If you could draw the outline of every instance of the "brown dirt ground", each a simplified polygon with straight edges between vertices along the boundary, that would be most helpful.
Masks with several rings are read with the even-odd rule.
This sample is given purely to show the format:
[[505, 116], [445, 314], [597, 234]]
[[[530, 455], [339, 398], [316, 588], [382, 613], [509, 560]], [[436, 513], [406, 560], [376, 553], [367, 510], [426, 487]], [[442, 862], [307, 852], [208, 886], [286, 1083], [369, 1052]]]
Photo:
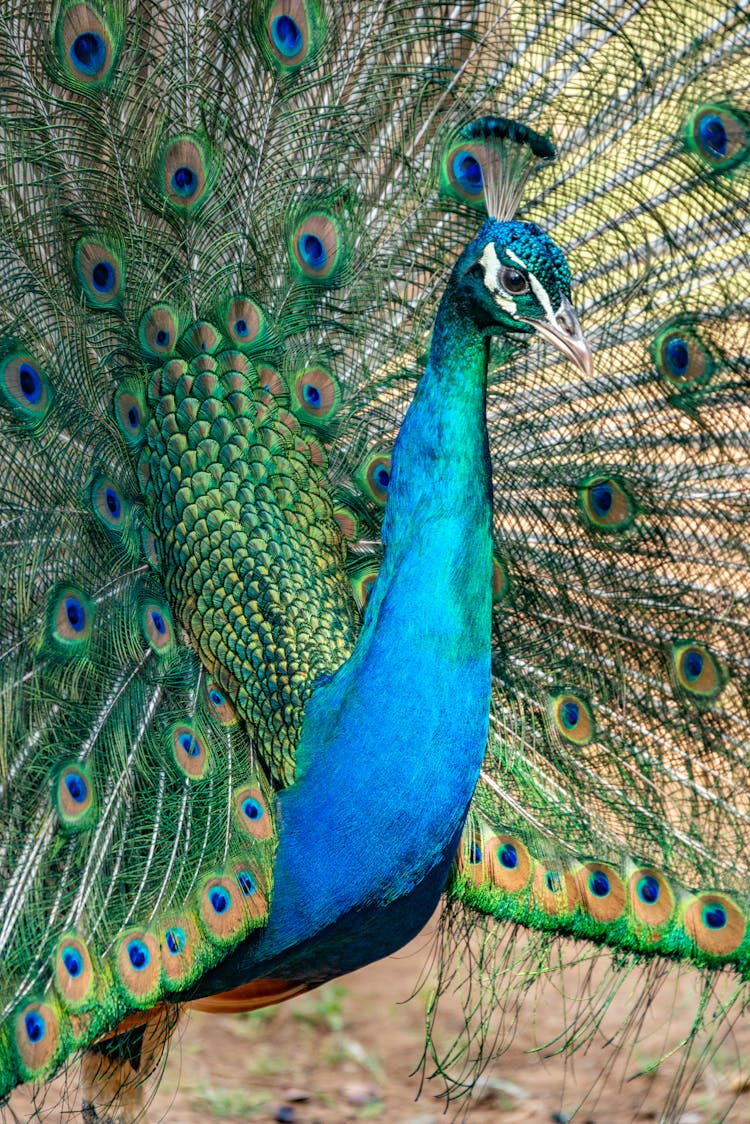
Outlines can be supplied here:
[[[560, 1032], [576, 985], [575, 972], [565, 975], [565, 997], [558, 982], [521, 1010], [512, 1047], [488, 1066], [474, 1102], [450, 1106], [444, 1118], [440, 1080], [427, 1082], [418, 1101], [419, 1078], [410, 1076], [423, 1054], [425, 1004], [433, 982], [428, 978], [412, 1001], [405, 1003], [429, 960], [430, 939], [422, 936], [401, 953], [279, 1007], [246, 1015], [216, 1016], [193, 1012], [183, 1020], [150, 1110], [150, 1123], [187, 1124], [288, 1121], [292, 1124], [333, 1124], [369, 1120], [390, 1124], [439, 1124], [465, 1112], [464, 1124], [563, 1124], [598, 1078], [598, 1087], [575, 1116], [576, 1124], [626, 1124], [667, 1119], [660, 1114], [678, 1066], [678, 1058], [667, 1058], [655, 1074], [627, 1079], [658, 1059], [665, 1050], [654, 1027], [669, 1023], [672, 1039], [688, 1032], [697, 1001], [692, 980], [673, 972], [673, 981], [654, 1000], [639, 1044], [609, 1072], [601, 1035], [587, 1052], [577, 1052], [572, 1059], [533, 1051]], [[692, 1088], [682, 1080], [682, 1104], [674, 1120], [682, 1124], [750, 1124], [750, 1018], [739, 1023]], [[53, 1087], [45, 1098], [45, 1108], [35, 1115], [27, 1089], [17, 1089], [10, 1102], [19, 1120], [69, 1121], [80, 1117], [61, 1108], [58, 1088]], [[447, 1044], [463, 1023], [460, 1003], [452, 996], [444, 1002], [436, 1035]], [[617, 1027], [630, 1013], [629, 987], [624, 986], [608, 1011], [607, 1026]], [[77, 1104], [77, 1094], [69, 1078], [68, 1102]]]

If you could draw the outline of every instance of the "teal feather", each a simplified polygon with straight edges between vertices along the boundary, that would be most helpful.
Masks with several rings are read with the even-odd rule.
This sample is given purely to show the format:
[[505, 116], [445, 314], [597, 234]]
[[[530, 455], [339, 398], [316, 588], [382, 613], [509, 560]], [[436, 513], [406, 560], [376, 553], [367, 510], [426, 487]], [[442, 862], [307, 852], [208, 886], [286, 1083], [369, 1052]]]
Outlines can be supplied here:
[[[0, 636], [0, 964], [0, 1096], [22, 1080], [44, 1080], [80, 1051], [89, 1116], [118, 1095], [124, 1116], [137, 1114], [142, 1075], [168, 1040], [177, 1006], [240, 987], [246, 1006], [298, 992], [397, 948], [421, 927], [445, 889], [445, 981], [464, 935], [488, 934], [475, 981], [498, 1009], [549, 968], [547, 942], [564, 935], [614, 950], [617, 964], [691, 963], [711, 986], [721, 969], [735, 974], [740, 1007], [750, 966], [746, 747], [750, 725], [749, 474], [750, 68], [746, 14], [731, 0], [698, 0], [677, 17], [667, 0], [406, 6], [362, 1], [8, 0], [0, 17]], [[486, 917], [540, 933], [511, 983]], [[468, 1021], [466, 1067], [448, 1093], [469, 1082], [474, 1028]]]

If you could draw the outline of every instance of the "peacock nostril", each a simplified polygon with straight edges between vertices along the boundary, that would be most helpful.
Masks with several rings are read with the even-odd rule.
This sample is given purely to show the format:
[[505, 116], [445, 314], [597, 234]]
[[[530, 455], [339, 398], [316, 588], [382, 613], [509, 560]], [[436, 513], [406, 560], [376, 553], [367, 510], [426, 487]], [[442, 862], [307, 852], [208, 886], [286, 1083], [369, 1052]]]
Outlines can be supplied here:
[[556, 322], [559, 328], [566, 334], [570, 336], [575, 336], [578, 327], [577, 322], [566, 308], [562, 307], [556, 314]]

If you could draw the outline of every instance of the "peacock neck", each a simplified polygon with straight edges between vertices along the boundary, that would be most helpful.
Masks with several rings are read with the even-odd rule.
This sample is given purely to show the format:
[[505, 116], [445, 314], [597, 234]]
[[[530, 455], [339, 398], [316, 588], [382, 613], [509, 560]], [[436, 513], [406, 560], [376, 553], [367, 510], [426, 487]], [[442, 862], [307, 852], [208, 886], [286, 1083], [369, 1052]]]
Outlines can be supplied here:
[[[332, 974], [374, 959], [399, 946], [425, 923], [441, 892], [478, 776], [486, 742], [490, 695], [491, 551], [491, 474], [485, 418], [487, 343], [481, 332], [472, 326], [450, 285], [437, 316], [428, 364], [395, 446], [384, 531], [384, 559], [354, 652], [333, 677], [318, 686], [307, 705], [299, 747], [297, 781], [279, 796], [280, 836], [275, 875], [279, 893], [274, 896], [268, 930], [249, 958], [281, 972], [292, 963], [300, 973], [300, 953], [292, 960], [278, 954], [335, 925], [341, 937], [304, 943], [316, 972]], [[379, 926], [380, 945], [371, 933], [362, 938], [372, 911], [394, 906], [394, 926]]]
[[[430, 554], [429, 572], [407, 593], [407, 599], [430, 597], [430, 575], [443, 570], [452, 587], [459, 572], [473, 584], [483, 582], [482, 574], [471, 566], [472, 574], [466, 574], [464, 551], [477, 551], [488, 533], [491, 505], [491, 467], [486, 425], [486, 380], [489, 340], [470, 320], [459, 294], [449, 285], [436, 316], [427, 367], [405, 418], [396, 443], [383, 534], [385, 552], [381, 575], [373, 594], [369, 618], [376, 617], [382, 600], [402, 584], [400, 569], [404, 554], [412, 555], [418, 539]], [[450, 613], [470, 609], [465, 627], [478, 622], [477, 603], [457, 589], [446, 588], [443, 610]], [[426, 615], [432, 629], [437, 625], [432, 611]], [[462, 644], [467, 640], [461, 629]]]

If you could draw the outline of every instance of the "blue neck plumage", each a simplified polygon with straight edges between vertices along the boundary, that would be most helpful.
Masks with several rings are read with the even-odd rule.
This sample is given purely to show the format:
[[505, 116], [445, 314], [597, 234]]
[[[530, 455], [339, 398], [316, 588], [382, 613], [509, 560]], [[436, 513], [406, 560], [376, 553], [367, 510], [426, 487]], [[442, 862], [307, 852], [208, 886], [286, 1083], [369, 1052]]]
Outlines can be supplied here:
[[[486, 744], [490, 696], [491, 564], [491, 477], [485, 418], [487, 341], [466, 316], [450, 283], [437, 316], [428, 364], [395, 446], [384, 530], [385, 556], [354, 653], [329, 681], [317, 687], [307, 706], [299, 747], [297, 781], [279, 796], [280, 833], [270, 922], [253, 956], [282, 973], [285, 962], [278, 954], [334, 924], [341, 935], [341, 971], [375, 958], [400, 945], [424, 924], [440, 895], [478, 776]], [[393, 926], [379, 923], [377, 940], [368, 930], [368, 917], [395, 902], [409, 902], [407, 909], [395, 908]], [[323, 954], [307, 939], [311, 969]]]

